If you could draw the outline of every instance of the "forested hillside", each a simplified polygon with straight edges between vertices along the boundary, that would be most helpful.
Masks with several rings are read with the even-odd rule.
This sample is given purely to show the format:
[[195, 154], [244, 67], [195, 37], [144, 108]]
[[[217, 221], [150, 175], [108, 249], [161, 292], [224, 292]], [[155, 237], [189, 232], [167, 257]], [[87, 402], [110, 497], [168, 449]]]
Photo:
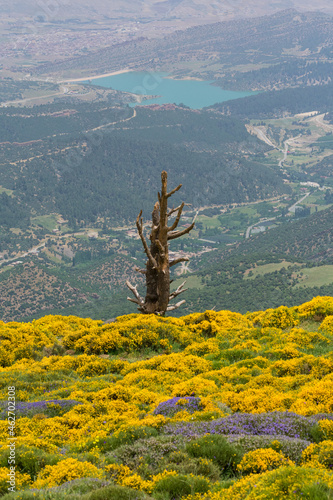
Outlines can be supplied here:
[[[252, 237], [227, 250], [217, 251], [210, 254], [208, 259], [204, 258], [199, 262], [196, 274], [204, 285], [203, 289], [189, 291], [187, 297], [186, 310], [190, 312], [196, 303], [202, 308], [229, 309], [236, 311], [246, 312], [259, 308], [276, 307], [282, 304], [289, 306], [298, 304], [309, 299], [315, 294], [333, 295], [333, 220], [333, 207], [308, 217], [284, 224], [263, 234]], [[302, 269], [310, 267], [329, 265], [326, 269], [329, 284], [313, 287], [302, 287]], [[319, 274], [322, 267], [316, 267]]]
[[333, 107], [333, 84], [331, 83], [324, 86], [315, 86], [299, 88], [291, 88], [280, 90], [269, 91], [255, 95], [223, 103], [219, 103], [209, 108], [218, 111], [245, 119], [262, 118], [276, 116], [283, 116], [285, 112], [291, 115], [304, 112], [317, 111], [321, 113], [332, 113]]
[[273, 90], [305, 86], [317, 85], [326, 85], [332, 81], [332, 63], [328, 61], [326, 62], [312, 62], [296, 59], [285, 62], [274, 64], [268, 67], [264, 67], [259, 69], [240, 72], [234, 71], [229, 73], [224, 77], [216, 79], [215, 83], [224, 89], [243, 90]]
[[[20, 207], [29, 215], [33, 214], [42, 215], [54, 212], [61, 214], [73, 226], [81, 221], [94, 222], [99, 217], [106, 217], [116, 222], [134, 220], [141, 208], [148, 215], [158, 187], [157, 180], [161, 170], [168, 170], [175, 182], [184, 184], [183, 196], [196, 207], [208, 204], [220, 204], [261, 199], [289, 192], [289, 188], [283, 183], [281, 173], [264, 164], [260, 159], [268, 147], [247, 132], [243, 122], [235, 118], [212, 115], [208, 112], [200, 112], [175, 107], [174, 111], [156, 111], [143, 109], [117, 108], [113, 106], [84, 104], [60, 109], [57, 104], [38, 107], [29, 112], [8, 108], [0, 112], [6, 139], [12, 138], [12, 142], [3, 144], [0, 168], [2, 176], [2, 186], [11, 191], [12, 198], [6, 201], [16, 207], [12, 216], [18, 220], [11, 225], [22, 226]], [[11, 161], [11, 169], [7, 168], [7, 161]]]

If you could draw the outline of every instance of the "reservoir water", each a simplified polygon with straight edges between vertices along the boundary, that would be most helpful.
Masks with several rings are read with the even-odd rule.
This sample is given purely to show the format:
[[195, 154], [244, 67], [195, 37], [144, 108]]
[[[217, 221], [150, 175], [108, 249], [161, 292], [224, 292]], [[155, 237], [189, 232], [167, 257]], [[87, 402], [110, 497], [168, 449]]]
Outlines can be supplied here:
[[146, 72], [134, 72], [134, 71], [85, 81], [87, 83], [117, 90], [133, 93], [142, 96], [151, 95], [156, 97], [142, 101], [142, 105], [155, 104], [180, 104], [182, 103], [193, 109], [198, 109], [218, 103], [255, 94], [255, 92], [248, 92], [228, 91], [212, 85], [210, 81], [194, 80], [187, 79], [181, 80], [176, 80], [168, 77], [168, 73]]

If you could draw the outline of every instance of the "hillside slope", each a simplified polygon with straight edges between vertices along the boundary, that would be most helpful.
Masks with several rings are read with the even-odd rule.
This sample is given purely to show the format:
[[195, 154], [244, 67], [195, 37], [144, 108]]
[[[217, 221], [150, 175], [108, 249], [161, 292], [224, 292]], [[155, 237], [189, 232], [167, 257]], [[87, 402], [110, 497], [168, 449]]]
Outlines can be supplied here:
[[[333, 294], [333, 252], [332, 248], [333, 232], [333, 206], [308, 217], [283, 224], [264, 233], [250, 238], [226, 250], [211, 252], [208, 258], [204, 257], [197, 263], [195, 274], [204, 285], [204, 289], [192, 289], [187, 294], [186, 311], [191, 311], [193, 307], [237, 310], [243, 312], [270, 307], [276, 307], [282, 304], [289, 306], [296, 305], [311, 298], [314, 294]], [[328, 265], [325, 269], [324, 279], [315, 286], [304, 282], [308, 268], [315, 266], [319, 274], [324, 265]]]
[[[332, 483], [333, 400], [332, 395], [333, 360], [331, 346], [333, 339], [333, 297], [317, 297], [295, 308], [282, 307], [244, 315], [227, 311], [209, 311], [176, 318], [137, 315], [121, 316], [110, 324], [71, 316], [47, 316], [30, 323], [0, 323], [0, 399], [0, 436], [4, 445], [0, 449], [0, 494], [4, 500], [58, 500], [69, 497], [73, 500], [149, 500], [205, 500], [286, 499], [286, 491], [297, 491], [300, 497], [327, 499]], [[15, 493], [8, 485], [8, 461], [15, 452], [15, 459]]]
[[158, 69], [163, 65], [176, 63], [180, 60], [185, 61], [207, 61], [212, 60], [213, 63], [238, 65], [242, 64], [275, 63], [282, 57], [286, 58], [288, 53], [301, 55], [305, 50], [308, 57], [313, 57], [316, 61], [320, 50], [324, 47], [328, 54], [332, 47], [332, 40], [333, 22], [330, 16], [316, 12], [300, 13], [292, 9], [288, 9], [269, 16], [264, 16], [251, 19], [234, 20], [196, 27], [174, 33], [161, 39], [150, 39], [142, 38], [100, 50], [90, 55], [69, 59], [64, 62], [40, 65], [34, 70], [34, 74], [40, 75], [53, 73], [64, 74], [68, 78], [75, 69], [85, 70], [89, 74], [109, 73], [111, 67], [114, 72], [125, 68], [134, 69]]

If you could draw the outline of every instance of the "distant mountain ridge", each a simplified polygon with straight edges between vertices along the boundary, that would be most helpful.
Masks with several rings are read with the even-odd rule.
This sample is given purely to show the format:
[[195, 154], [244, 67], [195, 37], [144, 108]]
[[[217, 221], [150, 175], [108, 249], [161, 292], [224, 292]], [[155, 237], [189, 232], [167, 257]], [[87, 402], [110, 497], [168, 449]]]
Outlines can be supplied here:
[[269, 16], [262, 16], [257, 18], [234, 20], [199, 26], [174, 33], [161, 39], [139, 39], [103, 49], [91, 54], [52, 64], [48, 63], [39, 66], [34, 70], [38, 74], [60, 74], [70, 76], [71, 72], [79, 70], [97, 74], [123, 69], [158, 69], [165, 64], [173, 64], [179, 60], [188, 61], [213, 60], [220, 64], [232, 65], [253, 64], [275, 64], [291, 57], [301, 58], [306, 54], [308, 59], [318, 60], [318, 55], [324, 47], [326, 51], [333, 45], [333, 18], [328, 15], [316, 12], [300, 13], [293, 9], [289, 9]]
[[115, 0], [111, 3], [100, 0], [95, 0], [92, 4], [91, 0], [60, 0], [52, 8], [42, 2], [37, 4], [34, 0], [19, 0], [9, 3], [5, 0], [0, 0], [0, 13], [9, 14], [16, 17], [25, 16], [35, 16], [37, 12], [47, 14], [55, 20], [61, 20], [73, 18], [84, 19], [121, 19], [144, 18], [149, 20], [168, 18], [198, 19], [200, 24], [202, 18], [209, 20], [218, 17], [222, 20], [233, 18], [248, 17], [254, 17], [262, 15], [269, 15], [283, 9], [295, 9], [303, 12], [316, 10], [326, 13], [333, 13], [333, 8], [331, 0], [318, 0], [315, 4], [309, 0], [284, 0], [280, 2], [260, 0], [207, 0], [204, 4], [198, 0], [139, 0], [135, 2], [126, 0]]

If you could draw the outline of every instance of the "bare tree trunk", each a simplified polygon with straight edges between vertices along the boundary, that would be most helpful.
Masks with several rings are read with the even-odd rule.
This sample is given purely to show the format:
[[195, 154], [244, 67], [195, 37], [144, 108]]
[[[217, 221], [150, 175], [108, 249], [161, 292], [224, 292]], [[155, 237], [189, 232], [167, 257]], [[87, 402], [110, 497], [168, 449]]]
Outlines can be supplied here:
[[[135, 298], [127, 298], [138, 305], [138, 310], [145, 314], [152, 314], [163, 315], [168, 311], [176, 309], [185, 302], [184, 300], [174, 305], [169, 305], [170, 301], [186, 290], [183, 287], [185, 282], [178, 287], [176, 291], [170, 293], [170, 267], [180, 262], [188, 261], [188, 257], [180, 258], [170, 262], [169, 258], [168, 241], [179, 237], [190, 232], [193, 228], [195, 223], [195, 218], [190, 226], [181, 231], [175, 231], [180, 220], [185, 203], [182, 203], [179, 207], [171, 209], [168, 213], [168, 200], [174, 193], [180, 189], [182, 185], [180, 185], [168, 193], [167, 190], [167, 172], [163, 171], [161, 175], [162, 186], [161, 193], [158, 193], [158, 202], [156, 202], [152, 214], [152, 226], [150, 236], [150, 246], [149, 248], [143, 232], [142, 210], [136, 220], [136, 226], [148, 259], [145, 270], [136, 269], [146, 275], [146, 296], [143, 301], [136, 288], [127, 281], [126, 283], [128, 287], [132, 292]], [[168, 227], [168, 218], [177, 213], [176, 217], [172, 225]]]

